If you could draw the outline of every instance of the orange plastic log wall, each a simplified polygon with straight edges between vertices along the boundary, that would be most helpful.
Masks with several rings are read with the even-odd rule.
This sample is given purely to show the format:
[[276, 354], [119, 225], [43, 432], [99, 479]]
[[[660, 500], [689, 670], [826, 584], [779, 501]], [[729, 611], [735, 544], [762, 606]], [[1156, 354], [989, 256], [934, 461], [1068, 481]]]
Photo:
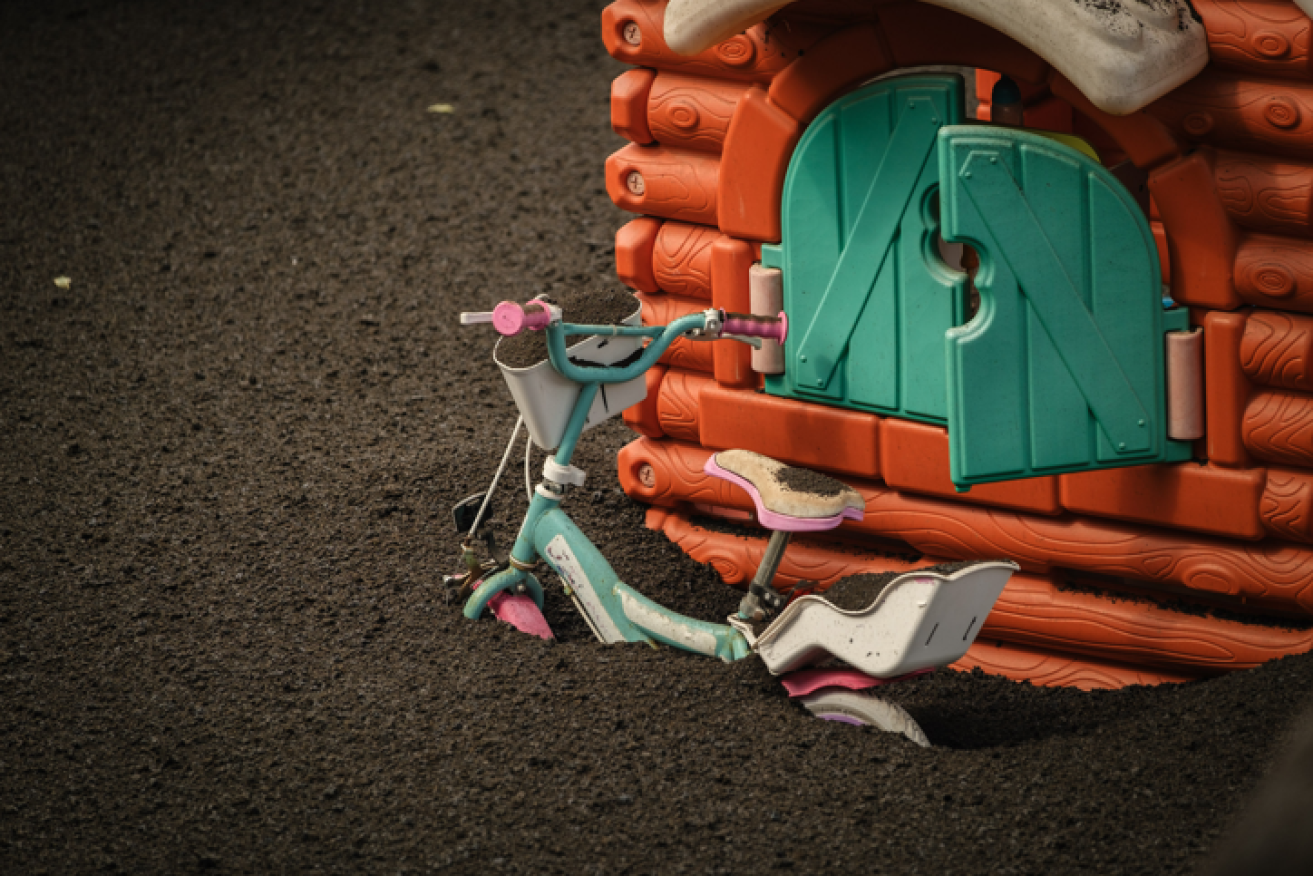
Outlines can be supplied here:
[[867, 499], [867, 517], [824, 542], [802, 540], [788, 552], [781, 575], [830, 582], [853, 571], [908, 569], [940, 560], [1007, 556], [1022, 564], [971, 651], [959, 665], [1040, 683], [1098, 687], [1179, 681], [1248, 666], [1313, 647], [1313, 122], [1312, 24], [1294, 4], [1277, 0], [1193, 0], [1207, 27], [1212, 61], [1204, 73], [1139, 113], [1108, 117], [1030, 50], [978, 23], [933, 6], [903, 0], [793, 3], [751, 29], [691, 58], [677, 56], [661, 39], [665, 0], [616, 0], [602, 14], [607, 51], [632, 67], [612, 86], [612, 127], [630, 142], [606, 162], [606, 189], [616, 204], [637, 216], [616, 234], [617, 275], [641, 295], [645, 322], [659, 323], [708, 306], [747, 310], [747, 274], [763, 243], [779, 242], [781, 194], [792, 151], [809, 122], [832, 101], [876, 76], [924, 64], [976, 67], [982, 120], [989, 116], [988, 89], [1001, 73], [1022, 84], [1026, 125], [1087, 136], [1109, 164], [1129, 160], [1147, 174], [1165, 281], [1205, 338], [1206, 436], [1195, 444], [1195, 461], [983, 485], [959, 495], [948, 479], [948, 436], [942, 428], [764, 395], [741, 344], [679, 341], [648, 376], [649, 397], [625, 416], [642, 437], [619, 455], [620, 482], [630, 496], [652, 505], [648, 524], [740, 586], [764, 547], [763, 532], [747, 527], [742, 538], [698, 525], [699, 517], [748, 518], [751, 504], [739, 489], [703, 476], [700, 464], [712, 450], [740, 446], [834, 474], [855, 485]]

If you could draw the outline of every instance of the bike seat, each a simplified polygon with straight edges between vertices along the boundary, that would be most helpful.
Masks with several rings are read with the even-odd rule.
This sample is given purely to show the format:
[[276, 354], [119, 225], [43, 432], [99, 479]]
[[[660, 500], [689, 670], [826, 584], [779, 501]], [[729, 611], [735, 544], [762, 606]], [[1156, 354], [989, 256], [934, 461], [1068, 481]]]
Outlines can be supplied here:
[[712, 454], [703, 466], [706, 473], [732, 482], [746, 490], [753, 499], [759, 522], [770, 529], [785, 532], [812, 532], [834, 529], [845, 519], [861, 520], [864, 514], [865, 501], [855, 490], [834, 479], [807, 469], [790, 466], [755, 452], [736, 449]]
[[[957, 661], [968, 651], [1017, 565], [1009, 561], [975, 561], [935, 566], [899, 575], [866, 606], [852, 611], [832, 603], [825, 595], [805, 595], [791, 602], [764, 631], [748, 640], [773, 675], [819, 664], [833, 657], [874, 678], [888, 679]], [[731, 624], [742, 632], [748, 627], [731, 619]]]

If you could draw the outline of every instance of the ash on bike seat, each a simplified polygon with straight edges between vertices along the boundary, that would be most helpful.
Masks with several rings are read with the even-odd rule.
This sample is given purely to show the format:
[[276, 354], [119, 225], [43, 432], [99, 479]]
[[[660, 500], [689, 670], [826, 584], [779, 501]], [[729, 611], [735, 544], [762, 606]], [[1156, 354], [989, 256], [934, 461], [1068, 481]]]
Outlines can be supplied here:
[[863, 511], [866, 503], [854, 489], [832, 478], [807, 469], [790, 466], [752, 451], [734, 449], [717, 453], [714, 458], [717, 465], [751, 484], [758, 491], [763, 506], [772, 513], [801, 518], [832, 518], [848, 510]]

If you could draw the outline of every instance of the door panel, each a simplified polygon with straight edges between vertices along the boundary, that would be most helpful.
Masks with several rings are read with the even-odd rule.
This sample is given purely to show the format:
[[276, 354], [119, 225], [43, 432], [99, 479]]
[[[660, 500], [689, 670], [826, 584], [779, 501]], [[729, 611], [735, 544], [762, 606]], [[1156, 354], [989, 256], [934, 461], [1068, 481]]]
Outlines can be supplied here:
[[938, 216], [933, 206], [939, 174], [935, 137], [942, 126], [962, 121], [962, 82], [958, 76], [918, 75], [874, 82], [828, 107], [806, 131], [791, 162], [784, 190], [781, 245], [763, 248], [763, 262], [783, 270], [785, 308], [793, 327], [786, 353], [786, 374], [766, 378], [768, 393], [941, 423], [948, 421], [943, 333], [965, 318], [966, 276], [945, 266], [937, 252]]
[[1165, 436], [1163, 322], [1157, 249], [1141, 210], [1121, 185], [1097, 163], [1067, 146], [1025, 131], [984, 126], [954, 126], [940, 130], [939, 147], [943, 233], [946, 239], [974, 246], [982, 261], [975, 283], [981, 294], [981, 308], [972, 322], [946, 333], [951, 472], [958, 486], [1003, 479], [1162, 461], [1183, 455]]

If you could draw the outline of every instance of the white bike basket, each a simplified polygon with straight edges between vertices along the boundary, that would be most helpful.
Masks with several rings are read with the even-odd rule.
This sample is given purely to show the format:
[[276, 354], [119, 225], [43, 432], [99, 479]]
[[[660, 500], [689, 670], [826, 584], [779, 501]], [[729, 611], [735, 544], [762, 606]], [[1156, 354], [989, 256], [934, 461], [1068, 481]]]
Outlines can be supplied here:
[[[494, 356], [535, 444], [549, 452], [559, 446], [581, 387], [556, 372], [549, 361], [545, 360], [527, 368], [514, 368], [503, 364], [497, 352], [501, 344], [499, 340]], [[641, 375], [625, 383], [600, 385], [589, 412], [584, 429], [588, 429], [646, 399], [646, 379]], [[612, 365], [629, 357], [641, 348], [643, 339], [639, 337], [611, 337], [595, 335], [566, 348], [573, 361], [601, 365]], [[622, 321], [626, 325], [640, 325], [641, 308]]]

